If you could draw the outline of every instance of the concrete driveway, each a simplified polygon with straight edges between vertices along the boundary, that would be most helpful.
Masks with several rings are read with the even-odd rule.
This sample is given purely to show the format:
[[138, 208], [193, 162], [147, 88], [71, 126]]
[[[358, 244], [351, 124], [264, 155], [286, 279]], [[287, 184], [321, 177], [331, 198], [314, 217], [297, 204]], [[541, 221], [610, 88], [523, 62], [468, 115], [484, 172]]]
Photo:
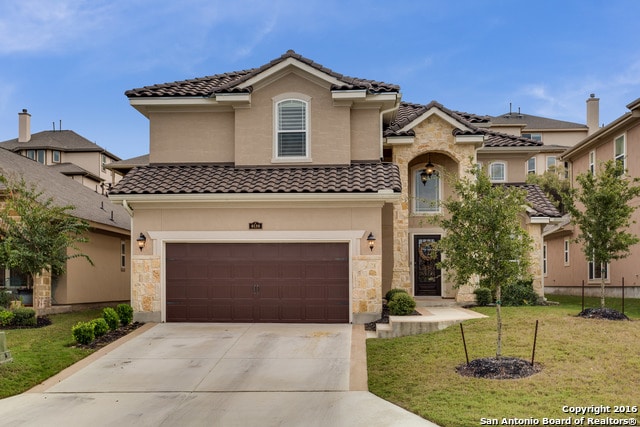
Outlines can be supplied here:
[[22, 426], [219, 426], [436, 426], [366, 391], [366, 357], [364, 347], [365, 334], [362, 326], [340, 325], [240, 324], [191, 324], [146, 325], [117, 344], [105, 348], [27, 393], [0, 401], [0, 419], [3, 425]]

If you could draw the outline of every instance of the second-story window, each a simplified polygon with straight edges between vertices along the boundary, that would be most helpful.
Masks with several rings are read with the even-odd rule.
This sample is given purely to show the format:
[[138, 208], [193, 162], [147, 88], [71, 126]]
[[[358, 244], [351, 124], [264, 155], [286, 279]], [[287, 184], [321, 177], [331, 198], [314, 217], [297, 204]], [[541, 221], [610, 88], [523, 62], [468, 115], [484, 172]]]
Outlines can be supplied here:
[[32, 160], [36, 160], [36, 150], [30, 149], [28, 150], [26, 150], [26, 157]]
[[535, 157], [531, 157], [527, 162], [527, 174], [536, 174], [536, 159]]
[[52, 153], [52, 162], [55, 163], [60, 163], [61, 161], [61, 152], [57, 150], [53, 150]]
[[617, 162], [621, 162], [626, 169], [626, 157], [625, 136], [621, 135], [614, 140], [614, 158]]
[[554, 156], [547, 156], [546, 161], [546, 169], [547, 171], [555, 169], [556, 163], [556, 157]]
[[501, 182], [506, 181], [506, 164], [502, 162], [492, 162], [489, 167], [489, 174], [491, 181]]
[[596, 174], [596, 153], [595, 151], [591, 151], [589, 154], [589, 171], [594, 177]]
[[42, 164], [46, 164], [46, 150], [37, 150], [36, 153], [36, 161]]
[[288, 99], [277, 103], [276, 111], [277, 115], [276, 122], [276, 158], [305, 158], [309, 156], [308, 149], [308, 128], [307, 124], [308, 118], [307, 109], [308, 105], [307, 102], [295, 99]]
[[418, 169], [414, 171], [414, 182], [413, 186], [414, 194], [413, 193], [414, 201], [413, 209], [415, 213], [440, 213], [440, 207], [441, 181], [438, 174], [434, 174], [424, 182], [422, 180], [422, 169]]
[[107, 158], [105, 154], [101, 154], [101, 169], [104, 173], [105, 171], [105, 167], [107, 162]]
[[532, 140], [541, 142], [542, 140], [542, 134], [538, 133], [523, 133], [522, 136], [524, 138], [530, 139]]

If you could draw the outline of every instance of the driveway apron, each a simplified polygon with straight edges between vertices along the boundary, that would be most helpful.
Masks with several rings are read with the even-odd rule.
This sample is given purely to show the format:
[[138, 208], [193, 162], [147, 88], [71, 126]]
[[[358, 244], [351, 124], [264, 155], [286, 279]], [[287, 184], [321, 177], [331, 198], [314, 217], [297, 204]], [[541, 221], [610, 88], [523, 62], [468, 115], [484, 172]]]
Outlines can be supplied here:
[[109, 425], [178, 426], [436, 426], [365, 391], [349, 391], [352, 325], [248, 324], [221, 324], [165, 323], [156, 325], [105, 354], [82, 369], [44, 389], [0, 400], [0, 419], [4, 425], [21, 426], [76, 425], [105, 426]]

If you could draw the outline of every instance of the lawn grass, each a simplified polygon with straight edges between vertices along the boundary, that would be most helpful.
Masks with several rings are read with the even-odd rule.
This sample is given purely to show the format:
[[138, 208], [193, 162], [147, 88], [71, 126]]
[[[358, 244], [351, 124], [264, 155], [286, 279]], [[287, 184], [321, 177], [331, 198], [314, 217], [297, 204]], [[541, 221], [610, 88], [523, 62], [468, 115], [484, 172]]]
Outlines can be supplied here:
[[5, 331], [8, 349], [13, 357], [13, 362], [0, 365], [0, 399], [24, 392], [94, 352], [95, 350], [76, 348], [71, 332], [71, 327], [80, 321], [87, 321], [102, 316], [102, 311], [98, 309], [63, 314], [51, 315], [52, 324], [46, 327], [30, 329], [14, 329]]
[[[528, 378], [516, 380], [487, 380], [459, 376], [455, 367], [466, 362], [459, 326], [434, 333], [390, 339], [368, 339], [367, 346], [369, 389], [373, 393], [444, 427], [466, 427], [482, 425], [481, 419], [536, 418], [543, 426], [543, 418], [565, 419], [573, 414], [563, 412], [562, 406], [619, 405], [640, 406], [640, 322], [597, 320], [574, 317], [581, 309], [580, 297], [552, 297], [548, 299], [564, 301], [558, 306], [503, 307], [503, 355], [531, 360], [535, 323], [539, 319], [539, 327], [535, 361], [543, 366], [542, 372]], [[464, 329], [470, 359], [496, 356], [495, 308], [479, 308], [475, 310], [490, 318], [464, 321]], [[640, 319], [640, 301], [627, 299], [624, 308], [630, 318]], [[605, 414], [594, 418], [610, 416], [617, 418], [629, 417], [622, 414]]]

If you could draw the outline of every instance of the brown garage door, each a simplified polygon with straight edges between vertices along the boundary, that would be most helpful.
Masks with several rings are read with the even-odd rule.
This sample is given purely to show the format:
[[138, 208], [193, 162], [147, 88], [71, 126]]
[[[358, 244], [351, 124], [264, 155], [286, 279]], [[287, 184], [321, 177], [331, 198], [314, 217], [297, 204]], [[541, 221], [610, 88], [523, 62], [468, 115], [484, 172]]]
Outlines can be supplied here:
[[348, 243], [173, 243], [166, 246], [166, 296], [167, 322], [261, 322], [294, 323], [347, 323], [349, 319], [349, 272]]

